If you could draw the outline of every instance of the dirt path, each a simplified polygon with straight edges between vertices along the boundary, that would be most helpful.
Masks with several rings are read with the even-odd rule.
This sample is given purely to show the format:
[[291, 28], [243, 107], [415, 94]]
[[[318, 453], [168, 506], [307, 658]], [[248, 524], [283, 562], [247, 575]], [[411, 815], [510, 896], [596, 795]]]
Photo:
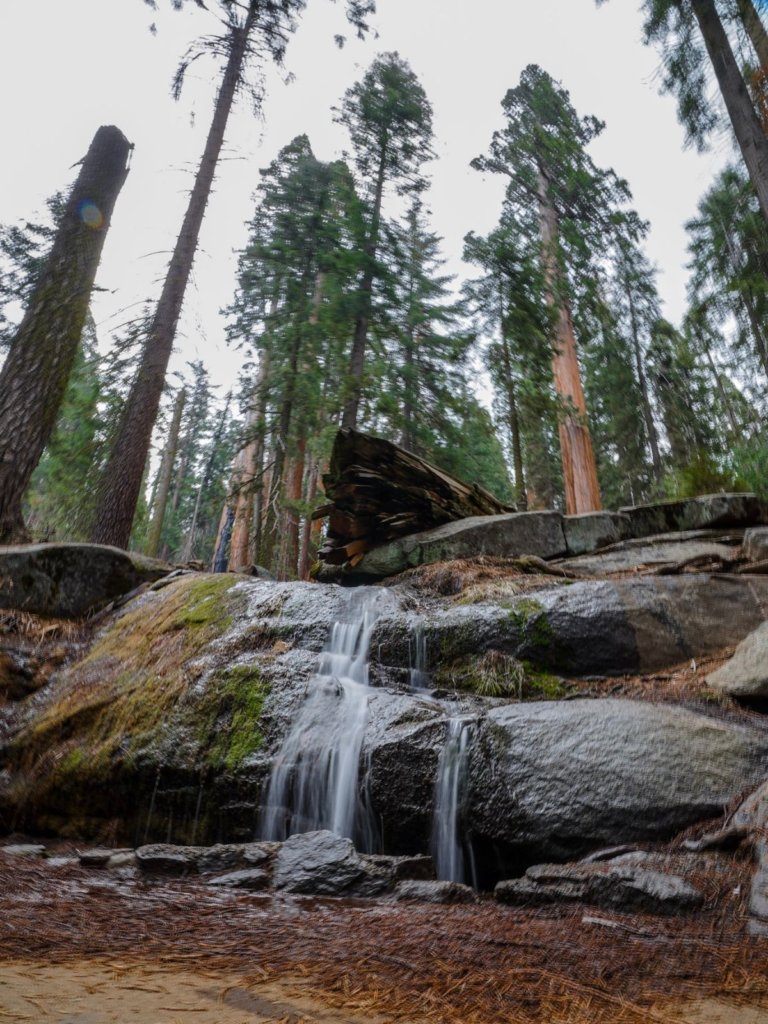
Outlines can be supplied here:
[[285, 977], [276, 982], [259, 983], [241, 974], [211, 971], [198, 967], [188, 970], [114, 961], [81, 960], [61, 965], [32, 962], [0, 963], [0, 1022], [8, 1024], [155, 1024], [268, 1024], [387, 1024], [383, 1017], [359, 1016], [330, 1009], [313, 995], [311, 984], [304, 979]]

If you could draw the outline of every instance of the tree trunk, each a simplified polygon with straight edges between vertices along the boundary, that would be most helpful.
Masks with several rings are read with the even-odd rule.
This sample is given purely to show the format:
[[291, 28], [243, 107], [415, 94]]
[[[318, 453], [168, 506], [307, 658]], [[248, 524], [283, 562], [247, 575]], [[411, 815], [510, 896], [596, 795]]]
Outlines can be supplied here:
[[177, 395], [167, 441], [158, 475], [158, 483], [152, 518], [145, 550], [147, 555], [151, 557], [156, 557], [159, 550], [163, 523], [171, 485], [172, 476], [178, 445], [180, 427], [186, 396], [185, 388], [181, 388]]
[[504, 309], [503, 288], [500, 280], [499, 285], [499, 312], [501, 347], [506, 387], [508, 422], [512, 451], [515, 480], [515, 499], [518, 510], [527, 511], [527, 490], [525, 482], [520, 425], [508, 339], [506, 335]]
[[643, 413], [651, 454], [654, 479], [658, 482], [662, 475], [662, 466], [658, 442], [658, 436], [651, 406], [647, 379], [644, 366], [638, 328], [634, 301], [629, 281], [625, 279], [625, 289], [627, 296], [630, 314], [631, 329], [636, 369], [641, 392]]
[[[313, 537], [313, 522], [310, 511], [307, 511], [302, 524], [300, 549], [298, 563], [298, 578], [304, 580], [309, 578], [311, 555], [311, 548]], [[319, 474], [320, 470], [318, 460], [312, 459], [307, 476], [306, 499], [307, 506], [310, 510], [317, 494]]]
[[301, 501], [304, 475], [306, 440], [303, 436], [299, 441], [297, 453], [293, 459], [286, 475], [285, 498], [289, 505], [285, 508], [283, 516], [279, 579], [295, 579], [298, 572], [299, 550], [299, 533], [300, 515], [295, 505]]
[[692, 8], [702, 34], [735, 135], [751, 180], [757, 194], [763, 218], [768, 222], [768, 141], [755, 111], [753, 103], [736, 61], [713, 0], [690, 0]]
[[759, 62], [761, 71], [768, 72], [768, 34], [752, 0], [737, 0], [737, 6], [741, 20], [749, 37]]
[[558, 222], [557, 213], [551, 200], [545, 174], [540, 172], [539, 181], [540, 225], [549, 302], [556, 314], [556, 326], [552, 364], [555, 389], [562, 402], [559, 430], [567, 515], [601, 510], [602, 506], [594, 454], [589, 430], [586, 420], [586, 407], [577, 355], [576, 341], [569, 307], [563, 291], [563, 283], [558, 257]]
[[257, 5], [251, 3], [244, 24], [231, 30], [228, 58], [204, 151], [158, 304], [148, 334], [139, 369], [124, 408], [114, 445], [102, 477], [98, 514], [92, 540], [125, 548], [128, 543], [140, 491], [142, 469], [156, 419], [179, 317], [198, 242], [199, 233], [223, 142], [226, 126], [240, 77], [248, 36], [255, 21]]
[[259, 444], [255, 433], [256, 423], [256, 411], [251, 407], [246, 413], [244, 447], [239, 454], [238, 469], [233, 482], [236, 489], [233, 504], [234, 517], [232, 527], [228, 566], [231, 570], [250, 563], [249, 543], [253, 516], [253, 486], [260, 467], [257, 462]]
[[203, 494], [208, 484], [213, 467], [217, 447], [224, 429], [231, 399], [231, 392], [226, 397], [225, 405], [211, 441], [211, 451], [204, 468], [203, 475], [198, 488], [191, 524], [187, 533], [181, 555], [181, 561], [186, 562], [191, 560], [194, 547], [195, 534], [196, 534], [200, 508]]
[[[0, 544], [28, 540], [22, 517], [22, 498], [33, 472], [53, 432], [86, 321], [91, 292], [114, 205], [126, 177], [131, 144], [115, 126], [101, 126], [95, 134], [68, 199], [51, 249], [0, 374]], [[140, 476], [144, 467], [143, 459], [138, 470]]]
[[372, 289], [375, 273], [375, 263], [379, 234], [387, 152], [386, 135], [381, 148], [377, 173], [370, 231], [364, 255], [365, 262], [358, 293], [359, 308], [356, 320], [348, 372], [350, 393], [343, 410], [341, 428], [356, 428], [358, 414], [362, 393], [368, 330], [371, 309]]

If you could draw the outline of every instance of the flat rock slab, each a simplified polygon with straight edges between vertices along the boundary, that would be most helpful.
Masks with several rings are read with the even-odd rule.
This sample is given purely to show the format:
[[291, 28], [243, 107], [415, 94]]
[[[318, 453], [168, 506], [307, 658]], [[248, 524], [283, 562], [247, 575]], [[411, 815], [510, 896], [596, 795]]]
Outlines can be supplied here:
[[678, 707], [627, 700], [604, 699], [567, 702], [533, 702], [495, 708], [477, 723], [468, 770], [465, 825], [470, 833], [515, 851], [552, 860], [568, 860], [605, 845], [648, 841], [668, 837], [698, 821], [717, 816], [747, 786], [757, 784], [764, 776], [768, 739], [765, 733], [713, 719]]
[[523, 878], [498, 882], [494, 895], [499, 902], [520, 906], [562, 902], [584, 902], [608, 909], [659, 914], [675, 914], [691, 912], [703, 905], [703, 894], [677, 875], [664, 873], [639, 866], [608, 864], [544, 864], [529, 868]]
[[279, 843], [252, 843], [218, 844], [211, 846], [190, 846], [167, 844], [152, 844], [139, 847], [136, 851], [136, 858], [139, 868], [148, 873], [175, 874], [199, 873], [204, 874], [218, 873], [231, 868], [250, 869], [258, 865], [265, 865], [273, 858]]
[[530, 553], [545, 559], [554, 558], [565, 554], [567, 550], [563, 528], [563, 517], [557, 512], [534, 512], [470, 517], [443, 525], [437, 528], [401, 538], [368, 552], [354, 570], [356, 576], [374, 578], [383, 578], [423, 564], [482, 556], [513, 557]]
[[206, 884], [223, 888], [259, 891], [269, 887], [271, 879], [268, 871], [256, 868], [240, 870], [209, 878]]
[[732, 658], [717, 670], [707, 676], [707, 684], [717, 690], [735, 698], [768, 700], [768, 620], [739, 643]]
[[0, 547], [0, 608], [10, 608], [55, 618], [80, 618], [96, 611], [145, 583], [156, 581], [170, 572], [172, 567], [165, 563], [103, 545], [55, 543]]
[[635, 570], [643, 566], [659, 566], [707, 556], [726, 560], [738, 558], [741, 553], [741, 536], [728, 532], [688, 531], [662, 535], [649, 539], [623, 541], [592, 554], [560, 561], [555, 564], [583, 575], [593, 576], [606, 575], [617, 572]]
[[768, 504], [753, 493], [723, 493], [684, 499], [622, 508], [617, 511], [630, 519], [632, 536], [641, 537], [682, 530], [719, 529], [733, 527], [740, 528], [768, 524]]

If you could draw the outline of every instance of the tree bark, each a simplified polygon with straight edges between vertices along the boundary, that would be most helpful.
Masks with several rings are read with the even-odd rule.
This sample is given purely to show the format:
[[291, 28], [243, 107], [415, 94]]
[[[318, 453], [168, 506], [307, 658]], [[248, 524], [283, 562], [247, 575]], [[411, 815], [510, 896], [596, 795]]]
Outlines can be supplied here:
[[594, 454], [589, 429], [586, 422], [586, 406], [581, 379], [575, 338], [570, 310], [563, 292], [563, 282], [558, 257], [558, 217], [550, 196], [546, 176], [540, 170], [539, 179], [540, 224], [546, 280], [550, 303], [556, 313], [556, 325], [552, 365], [555, 389], [563, 404], [559, 429], [567, 515], [601, 510], [602, 506]]
[[115, 442], [102, 478], [98, 513], [92, 539], [97, 542], [127, 547], [139, 496], [144, 459], [149, 448], [186, 288], [194, 259], [201, 227], [224, 137], [226, 126], [240, 78], [249, 34], [256, 18], [257, 4], [251, 2], [244, 24], [231, 30], [229, 54], [206, 143], [187, 209], [170, 263], [156, 311], [149, 329], [140, 367], [123, 411]]
[[181, 421], [186, 397], [186, 390], [182, 387], [177, 395], [167, 441], [164, 451], [158, 476], [158, 484], [154, 504], [153, 514], [145, 550], [147, 555], [151, 557], [157, 557], [160, 545], [163, 523], [170, 490], [174, 464], [177, 451]]
[[381, 148], [377, 172], [370, 231], [364, 255], [365, 262], [358, 293], [359, 309], [356, 320], [348, 372], [350, 393], [343, 410], [341, 427], [353, 429], [356, 425], [362, 393], [369, 320], [371, 311], [372, 290], [375, 273], [375, 262], [378, 245], [387, 153], [387, 140], [385, 135]]
[[744, 162], [757, 195], [763, 217], [768, 223], [768, 141], [756, 113], [745, 82], [740, 71], [713, 0], [690, 0], [692, 9], [697, 20]]
[[[117, 196], [127, 176], [130, 143], [115, 126], [101, 126], [95, 134], [68, 199], [54, 242], [0, 374], [0, 543], [28, 540], [22, 517], [22, 496], [53, 432], [86, 321], [92, 287]], [[143, 473], [143, 460], [138, 473]]]
[[[304, 580], [309, 578], [311, 551], [313, 536], [313, 521], [311, 517], [311, 512], [307, 511], [302, 524], [300, 549], [298, 563], [298, 578]], [[306, 500], [308, 509], [311, 507], [317, 495], [318, 484], [320, 469], [318, 461], [314, 458], [310, 464], [307, 476]]]

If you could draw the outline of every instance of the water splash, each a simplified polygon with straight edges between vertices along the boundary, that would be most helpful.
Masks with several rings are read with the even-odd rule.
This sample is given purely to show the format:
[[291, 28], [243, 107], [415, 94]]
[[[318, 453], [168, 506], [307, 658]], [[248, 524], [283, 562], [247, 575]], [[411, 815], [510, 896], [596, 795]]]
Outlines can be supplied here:
[[471, 736], [474, 723], [473, 719], [454, 717], [449, 720], [447, 737], [439, 759], [435, 791], [435, 801], [432, 834], [432, 849], [438, 879], [465, 883], [468, 878], [475, 884], [475, 872], [470, 847], [465, 855], [461, 816], [469, 757]]
[[368, 802], [359, 790], [360, 755], [368, 718], [369, 685], [368, 654], [372, 632], [378, 619], [396, 605], [393, 595], [387, 590], [361, 587], [347, 592], [349, 601], [346, 620], [335, 622], [315, 675], [309, 680], [307, 696], [275, 760], [269, 782], [260, 829], [261, 838], [282, 840], [293, 834], [320, 829], [329, 829], [338, 835], [351, 838], [359, 850], [374, 852], [377, 845], [377, 830]]

